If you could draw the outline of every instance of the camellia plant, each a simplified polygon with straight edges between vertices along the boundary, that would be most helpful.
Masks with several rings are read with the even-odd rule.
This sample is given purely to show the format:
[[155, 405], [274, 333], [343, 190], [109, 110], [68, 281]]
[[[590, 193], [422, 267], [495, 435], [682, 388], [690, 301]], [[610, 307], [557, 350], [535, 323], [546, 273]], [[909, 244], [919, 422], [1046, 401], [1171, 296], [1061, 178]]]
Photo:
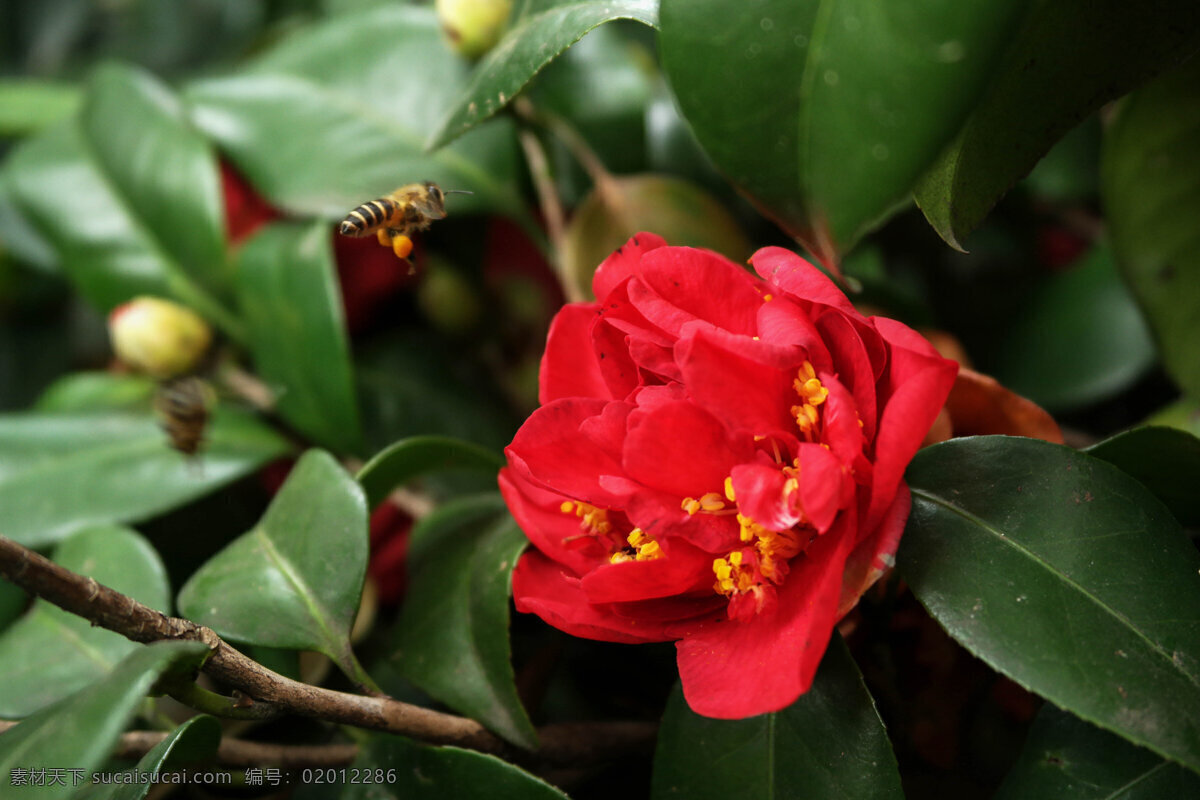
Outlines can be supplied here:
[[283, 797], [316, 798], [1175, 798], [1200, 796], [1200, 168], [1200, 5], [1028, 0], [462, 0], [432, 4], [389, 0], [145, 0], [123, 4], [7, 4], [0, 102], [0, 789], [3, 798]]

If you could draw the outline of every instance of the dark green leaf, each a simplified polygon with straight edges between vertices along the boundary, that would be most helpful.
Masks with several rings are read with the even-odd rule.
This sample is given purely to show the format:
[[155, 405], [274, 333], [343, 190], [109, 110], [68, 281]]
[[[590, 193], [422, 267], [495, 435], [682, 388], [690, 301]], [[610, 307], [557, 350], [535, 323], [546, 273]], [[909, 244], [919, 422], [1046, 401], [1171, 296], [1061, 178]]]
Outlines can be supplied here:
[[741, 720], [716, 720], [698, 716], [688, 708], [679, 688], [673, 693], [664, 716], [655, 755], [652, 798], [685, 797], [691, 800], [745, 798], [793, 797], [808, 800], [856, 798], [903, 798], [897, 764], [873, 701], [844, 643], [835, 635], [822, 662], [811, 690], [786, 709]]
[[[208, 654], [207, 646], [199, 642], [161, 642], [136, 649], [104, 679], [54, 706], [34, 715], [0, 737], [0, 786], [5, 794], [38, 800], [55, 800], [69, 797], [76, 792], [70, 770], [77, 770], [86, 777], [107, 759], [127, 722], [160, 675], [173, 665], [197, 667]], [[61, 785], [23, 786], [14, 789], [14, 769], [63, 769], [64, 780]]]
[[511, 125], [490, 126], [454, 148], [430, 156], [423, 151], [423, 142], [449, 101], [463, 86], [468, 68], [443, 43], [433, 9], [391, 4], [365, 13], [347, 14], [296, 33], [233, 77], [196, 83], [186, 92], [198, 125], [216, 140], [258, 190], [278, 206], [294, 212], [338, 220], [357, 205], [415, 180], [434, 180], [445, 188], [473, 190], [475, 195], [452, 197], [451, 215], [485, 208], [519, 216], [523, 205], [513, 186], [516, 151]]
[[1009, 773], [993, 800], [1060, 800], [1067, 797], [1076, 800], [1154, 800], [1200, 796], [1200, 777], [1054, 707], [1047, 703], [1036, 718], [1019, 761]]
[[479, 721], [503, 737], [527, 748], [537, 748], [537, 737], [517, 695], [510, 658], [508, 635], [508, 602], [511, 572], [528, 540], [504, 510], [504, 501], [496, 494], [473, 497], [446, 504], [414, 526], [408, 564], [411, 580], [397, 633], [395, 661], [403, 675], [434, 698]]
[[1155, 350], [1146, 324], [1117, 272], [1111, 249], [1102, 244], [1080, 263], [1063, 272], [1052, 275], [1030, 292], [1018, 313], [1004, 323], [995, 338], [1003, 345], [982, 367], [1014, 391], [1051, 410], [1072, 409], [1112, 397], [1146, 374], [1155, 365]]
[[239, 254], [238, 297], [248, 325], [250, 346], [259, 375], [277, 394], [277, 409], [281, 416], [316, 442], [344, 452], [356, 450], [361, 440], [360, 423], [339, 288], [337, 283], [328, 226], [317, 224], [307, 226], [280, 223], [267, 227], [243, 246]]
[[[1200, 397], [1200, 226], [1195, 225], [1200, 209], [1200, 60], [1193, 59], [1187, 66], [1136, 92], [1123, 106], [1106, 135], [1103, 151], [1102, 188], [1113, 243], [1123, 274], [1147, 315], [1167, 371], [1192, 397]], [[1188, 4], [1192, 18], [1200, 13], [1199, 5]]]
[[1168, 426], [1189, 432], [1194, 436], [1200, 437], [1200, 400], [1185, 398], [1160, 410], [1145, 421], [1146, 424]]
[[960, 127], [1024, 11], [1025, 0], [974, 0], [967, 2], [900, 0], [853, 0], [831, 3], [759, 0], [750, 6], [740, 0], [662, 0], [660, 15], [662, 59], [682, 111], [714, 163], [764, 211], [826, 263], [833, 263], [863, 234], [901, 204], [917, 178]]
[[364, 678], [349, 646], [349, 631], [360, 601], [367, 560], [367, 508], [361, 488], [329, 454], [314, 449], [300, 459], [257, 526], [227, 546], [198, 569], [179, 593], [178, 606], [184, 616], [214, 629], [221, 636], [258, 645], [323, 651], [354, 679]]
[[[215, 717], [200, 715], [183, 722], [162, 741], [149, 751], [137, 764], [136, 771], [145, 774], [165, 774], [197, 761], [213, 759], [216, 755], [221, 736], [221, 725]], [[149, 782], [132, 782], [104, 787], [95, 800], [144, 800], [153, 784]]]
[[[199, 244], [193, 243], [189, 226], [205, 227], [204, 219], [192, 220], [195, 207], [211, 209], [212, 197], [198, 203], [196, 196], [205, 197], [205, 186], [166, 180], [178, 170], [194, 176], [216, 168], [211, 154], [173, 109], [168, 91], [135, 72], [101, 70], [82, 120], [71, 118], [18, 146], [6, 163], [6, 179], [17, 205], [52, 248], [83, 295], [104, 311], [141, 294], [171, 297], [187, 304], [235, 338], [241, 336], [240, 322], [199, 280], [215, 283], [224, 259], [221, 249], [211, 250], [211, 236], [200, 235]], [[124, 98], [142, 109], [135, 119], [127, 109], [112, 110]], [[116, 116], [122, 118], [123, 139], [112, 137], [107, 126], [117, 126]], [[199, 258], [214, 257], [201, 265]]]
[[899, 569], [920, 601], [956, 640], [1001, 673], [1089, 721], [1200, 771], [1200, 557], [1167, 509], [1137, 481], [1107, 463], [1067, 448], [1031, 439], [993, 436], [957, 439], [921, 450], [905, 475], [913, 492], [913, 508], [898, 556]]
[[150, 232], [171, 263], [178, 264], [185, 278], [215, 293], [227, 288], [230, 275], [226, 267], [223, 204], [216, 159], [208, 143], [189, 126], [179, 101], [164, 84], [146, 73], [125, 66], [110, 65], [99, 68], [91, 79], [80, 122], [96, 167], [123, 201], [129, 212]]
[[433, 747], [420, 745], [398, 736], [373, 735], [352, 767], [371, 771], [372, 776], [379, 775], [379, 781], [349, 786], [341, 796], [342, 800], [473, 800], [568, 800], [567, 796], [557, 789], [515, 766], [490, 755], [451, 747]]
[[8, 79], [0, 81], [0, 136], [23, 136], [31, 134], [48, 125], [58, 122], [74, 113], [80, 104], [81, 94], [78, 87], [68, 84], [26, 79]]
[[1019, 34], [1011, 42], [986, 94], [976, 99], [975, 107], [954, 142], [925, 175], [916, 189], [916, 199], [930, 222], [946, 242], [956, 247], [984, 218], [993, 206], [1062, 136], [1106, 102], [1116, 99], [1148, 78], [1177, 63], [1200, 46], [1200, 7], [1190, 0], [1155, 0], [1133, 4], [1118, 0], [1036, 0]]
[[250, 414], [238, 409], [218, 407], [206, 433], [206, 446], [194, 460], [171, 449], [148, 408], [141, 413], [17, 413], [0, 415], [0, 531], [24, 545], [38, 547], [57, 541], [81, 527], [95, 523], [140, 521], [178, 506], [233, 481], [290, 449], [285, 440]]
[[1181, 523], [1190, 527], [1200, 527], [1200, 439], [1181, 430], [1167, 427], [1143, 426], [1121, 433], [1087, 448], [1084, 452], [1113, 464], [1139, 481], [1167, 506]]
[[154, 393], [155, 383], [149, 378], [133, 375], [118, 375], [106, 372], [81, 372], [64, 376], [46, 389], [36, 402], [34, 408], [38, 411], [46, 413], [54, 412], [83, 413], [104, 410], [131, 410], [146, 407]]
[[633, 19], [650, 26], [657, 25], [657, 0], [559, 0], [525, 5], [525, 14], [519, 14], [504, 37], [477, 65], [465, 90], [457, 97], [429, 140], [428, 148], [432, 150], [443, 146], [504, 108], [541, 69], [595, 27], [617, 19]]
[[369, 506], [373, 508], [385, 499], [392, 490], [420, 476], [436, 471], [468, 469], [494, 473], [504, 466], [505, 460], [490, 450], [471, 443], [440, 436], [418, 436], [399, 441], [376, 455], [361, 469], [357, 477], [367, 496]]
[[[0, 695], [0, 718], [23, 718], [99, 679], [139, 645], [116, 633], [93, 625], [87, 620], [63, 610], [48, 601], [37, 599], [27, 614], [0, 636], [0, 683], [5, 689]], [[59, 544], [52, 557], [56, 563], [163, 612], [169, 612], [170, 590], [165, 569], [153, 547], [136, 532], [116, 525], [86, 529]]]

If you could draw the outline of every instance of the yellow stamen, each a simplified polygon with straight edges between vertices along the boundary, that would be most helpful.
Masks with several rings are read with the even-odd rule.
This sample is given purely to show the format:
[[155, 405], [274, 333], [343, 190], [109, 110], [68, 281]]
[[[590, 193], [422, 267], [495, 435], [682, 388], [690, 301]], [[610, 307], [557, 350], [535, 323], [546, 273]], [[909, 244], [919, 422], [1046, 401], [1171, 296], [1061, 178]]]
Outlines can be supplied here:
[[611, 532], [611, 525], [607, 517], [607, 511], [583, 502], [564, 501], [560, 506], [560, 510], [564, 513], [573, 513], [581, 519], [580, 526], [585, 532], [595, 535], [602, 535]]
[[732, 476], [727, 476], [724, 482], [724, 487], [725, 495], [729, 502], [734, 502], [736, 501], [734, 489], [732, 482]]

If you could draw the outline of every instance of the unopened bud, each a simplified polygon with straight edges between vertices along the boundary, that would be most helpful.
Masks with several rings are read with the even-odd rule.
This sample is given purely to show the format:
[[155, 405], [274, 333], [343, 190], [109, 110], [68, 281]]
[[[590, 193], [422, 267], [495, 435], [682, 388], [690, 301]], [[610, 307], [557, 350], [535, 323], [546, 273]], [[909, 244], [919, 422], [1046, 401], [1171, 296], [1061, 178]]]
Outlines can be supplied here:
[[454, 49], [460, 54], [469, 58], [476, 58], [484, 54], [496, 44], [506, 29], [512, 6], [512, 0], [437, 0], [436, 7], [442, 28]]
[[184, 306], [158, 298], [142, 296], [118, 307], [109, 314], [108, 325], [115, 353], [122, 362], [131, 368], [158, 378], [169, 378], [189, 372], [197, 366], [205, 354], [212, 340], [212, 333], [208, 324], [199, 316]]

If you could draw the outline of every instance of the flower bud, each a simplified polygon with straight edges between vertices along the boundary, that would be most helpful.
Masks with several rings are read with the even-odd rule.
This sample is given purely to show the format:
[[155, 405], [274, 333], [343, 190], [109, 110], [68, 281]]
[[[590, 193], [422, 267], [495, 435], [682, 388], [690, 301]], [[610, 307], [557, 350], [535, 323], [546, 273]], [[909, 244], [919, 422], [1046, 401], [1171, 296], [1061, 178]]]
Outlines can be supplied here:
[[209, 325], [199, 316], [184, 306], [158, 298], [143, 296], [117, 307], [110, 313], [108, 323], [115, 353], [120, 360], [132, 369], [165, 379], [184, 374], [197, 366], [211, 343], [212, 335]]
[[478, 58], [494, 46], [506, 29], [512, 6], [512, 0], [437, 0], [436, 7], [442, 28], [455, 51], [468, 58]]

